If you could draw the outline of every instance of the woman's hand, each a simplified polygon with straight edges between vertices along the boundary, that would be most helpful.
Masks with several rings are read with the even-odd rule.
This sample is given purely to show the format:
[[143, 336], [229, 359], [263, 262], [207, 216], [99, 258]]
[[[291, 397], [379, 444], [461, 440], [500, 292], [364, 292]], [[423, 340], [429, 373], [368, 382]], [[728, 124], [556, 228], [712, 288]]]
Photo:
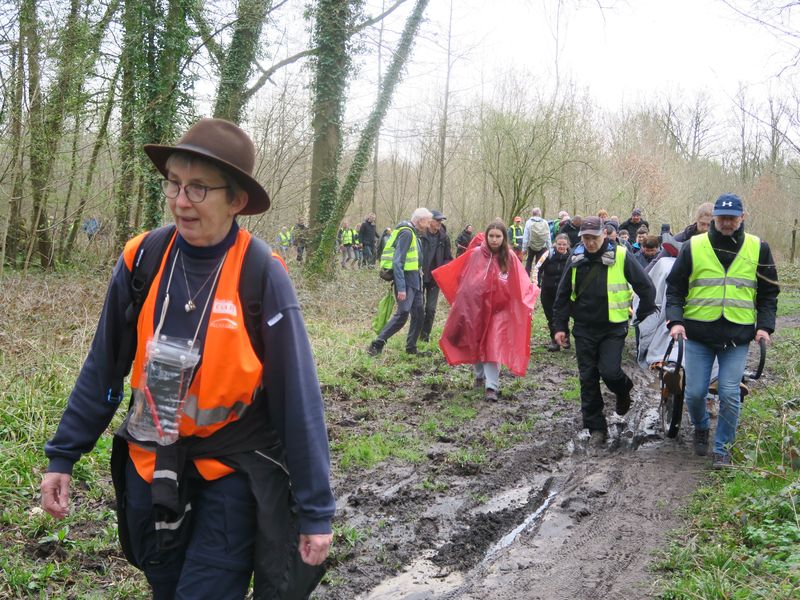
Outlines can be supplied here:
[[566, 348], [567, 344], [567, 335], [565, 331], [556, 332], [553, 339], [560, 346]]
[[70, 474], [50, 472], [45, 474], [40, 487], [42, 495], [41, 503], [44, 510], [57, 519], [62, 519], [67, 516], [69, 509], [69, 495], [71, 480]]
[[300, 534], [299, 539], [299, 550], [301, 555], [301, 559], [307, 564], [314, 566], [321, 564], [328, 556], [330, 546], [333, 538], [333, 534]]

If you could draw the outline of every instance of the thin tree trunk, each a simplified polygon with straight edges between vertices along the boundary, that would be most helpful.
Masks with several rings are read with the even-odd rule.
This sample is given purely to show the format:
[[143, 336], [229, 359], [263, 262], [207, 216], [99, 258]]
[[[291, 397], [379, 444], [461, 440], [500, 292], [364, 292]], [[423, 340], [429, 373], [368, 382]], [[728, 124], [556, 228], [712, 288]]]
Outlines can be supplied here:
[[0, 275], [7, 260], [12, 269], [16, 267], [17, 255], [22, 238], [21, 234], [24, 230], [24, 226], [21, 221], [21, 203], [23, 176], [23, 166], [21, 158], [22, 148], [22, 100], [24, 81], [24, 52], [22, 36], [11, 48], [12, 74], [12, 91], [10, 101], [10, 136], [9, 145], [11, 149], [11, 164], [8, 171], [13, 174], [12, 192], [9, 201], [9, 209], [3, 237], [3, 243], [0, 249]]
[[90, 192], [93, 178], [101, 148], [106, 138], [109, 120], [114, 107], [115, 89], [122, 65], [118, 65], [109, 86], [108, 94], [99, 130], [93, 148], [85, 179], [80, 193], [78, 206], [73, 218], [64, 252], [60, 259], [65, 263], [69, 261], [77, 236]]
[[450, 2], [448, 26], [447, 47], [447, 63], [445, 85], [443, 108], [442, 118], [440, 126], [439, 145], [439, 177], [438, 204], [440, 209], [444, 209], [445, 162], [449, 103], [449, 92], [452, 67], [451, 45], [452, 39], [452, 29], [453, 1]]
[[[379, 183], [379, 148], [380, 136], [378, 133], [375, 140], [373, 158], [373, 178], [372, 195], [371, 212], [377, 215], [377, 202]], [[377, 81], [379, 94], [382, 81], [382, 54], [383, 36], [384, 26], [382, 20], [379, 30], [377, 59], [378, 75]], [[381, 13], [385, 11], [385, 1], [382, 1]]]
[[78, 141], [80, 132], [81, 120], [81, 111], [77, 108], [74, 115], [75, 123], [73, 134], [73, 141], [71, 155], [71, 160], [70, 175], [67, 193], [65, 198], [61, 221], [59, 225], [58, 256], [60, 260], [63, 255], [66, 241], [70, 225], [70, 205], [72, 193], [78, 169], [77, 170]]
[[308, 264], [308, 272], [320, 274], [327, 271], [326, 267], [331, 264], [328, 258], [332, 254], [338, 230], [338, 224], [344, 217], [346, 210], [352, 202], [356, 188], [367, 166], [371, 149], [382, 121], [390, 104], [395, 88], [401, 77], [402, 70], [410, 54], [414, 38], [429, 0], [417, 0], [414, 8], [406, 21], [397, 50], [388, 69], [379, 96], [360, 137], [353, 161], [329, 219], [324, 227], [319, 245]]

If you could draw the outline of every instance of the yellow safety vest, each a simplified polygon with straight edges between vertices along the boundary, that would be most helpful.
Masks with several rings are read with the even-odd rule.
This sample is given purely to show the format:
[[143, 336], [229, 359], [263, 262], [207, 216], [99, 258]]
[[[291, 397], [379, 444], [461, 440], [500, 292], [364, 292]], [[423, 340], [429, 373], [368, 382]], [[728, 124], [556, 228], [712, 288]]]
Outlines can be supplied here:
[[352, 244], [353, 240], [353, 230], [348, 228], [342, 230], [341, 241], [343, 245]]
[[400, 231], [404, 229], [411, 231], [412, 236], [412, 240], [405, 258], [403, 269], [405, 271], [415, 271], [419, 270], [419, 256], [417, 239], [417, 235], [412, 227], [404, 226], [400, 226], [392, 232], [381, 256], [380, 268], [392, 269], [396, 239]]
[[708, 233], [691, 237], [692, 270], [689, 279], [689, 289], [684, 310], [684, 318], [707, 322], [717, 321], [722, 315], [730, 322], [745, 325], [755, 324], [756, 318], [757, 267], [760, 253], [760, 238], [746, 233], [744, 243], [726, 272], [719, 260], [708, 238]]
[[291, 238], [291, 234], [288, 232], [279, 232], [280, 245], [286, 247], [290, 246]]
[[[629, 310], [633, 294], [631, 287], [624, 275], [624, 264], [627, 251], [624, 246], [615, 246], [615, 263], [608, 266], [607, 275], [608, 321], [614, 323], [620, 323], [627, 322], [630, 314]], [[572, 286], [571, 301], [576, 301], [576, 269], [573, 267], [571, 276]]]

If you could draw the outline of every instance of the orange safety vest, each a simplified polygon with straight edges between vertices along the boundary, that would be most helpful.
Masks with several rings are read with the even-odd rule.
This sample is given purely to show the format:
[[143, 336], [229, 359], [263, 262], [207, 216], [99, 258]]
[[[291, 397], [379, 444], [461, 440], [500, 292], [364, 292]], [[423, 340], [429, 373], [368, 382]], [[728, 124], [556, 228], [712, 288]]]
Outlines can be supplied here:
[[[262, 363], [254, 351], [245, 325], [243, 310], [239, 296], [239, 279], [245, 254], [251, 237], [247, 231], [240, 229], [234, 244], [229, 250], [220, 274], [211, 309], [202, 354], [202, 362], [195, 375], [184, 402], [184, 412], [179, 427], [180, 436], [208, 437], [229, 423], [238, 419], [252, 403], [262, 380]], [[132, 369], [131, 386], [137, 387], [143, 376], [147, 341], [153, 338], [157, 295], [170, 251], [174, 241], [174, 236], [165, 253], [139, 315], [137, 327], [138, 342]], [[139, 475], [148, 482], [152, 482], [155, 460], [155, 451], [129, 441], [129, 453]], [[234, 471], [215, 459], [193, 459], [199, 473], [207, 480], [217, 479]], [[124, 252], [125, 265], [131, 270], [136, 253], [145, 233], [127, 242]]]

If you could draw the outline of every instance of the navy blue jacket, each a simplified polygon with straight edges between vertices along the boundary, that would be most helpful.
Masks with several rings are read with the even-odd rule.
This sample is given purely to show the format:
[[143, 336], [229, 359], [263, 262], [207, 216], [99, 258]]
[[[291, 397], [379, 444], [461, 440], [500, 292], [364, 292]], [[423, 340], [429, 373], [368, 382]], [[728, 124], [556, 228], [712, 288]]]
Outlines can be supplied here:
[[[313, 356], [297, 298], [287, 273], [278, 261], [270, 260], [262, 302], [263, 382], [267, 392], [270, 423], [283, 440], [293, 489], [300, 511], [300, 532], [310, 534], [330, 532], [335, 505], [329, 482], [330, 459], [321, 395]], [[114, 369], [114, 359], [125, 322], [124, 312], [131, 300], [130, 289], [131, 274], [121, 257], [115, 267], [93, 341], [54, 436], [45, 446], [50, 472], [71, 473], [75, 462], [92, 449], [110, 423], [118, 405], [105, 400]], [[199, 248], [191, 246], [178, 236], [162, 276], [155, 316], [158, 321], [167, 284], [169, 268], [176, 249], [180, 247], [190, 289], [196, 293], [235, 241], [239, 226], [235, 224], [224, 240], [215, 246]], [[162, 334], [192, 339], [211, 283], [194, 299], [198, 309], [188, 314], [183, 308], [188, 296], [179, 258], [170, 288], [170, 304]], [[205, 328], [201, 327], [198, 339], [201, 343]]]

